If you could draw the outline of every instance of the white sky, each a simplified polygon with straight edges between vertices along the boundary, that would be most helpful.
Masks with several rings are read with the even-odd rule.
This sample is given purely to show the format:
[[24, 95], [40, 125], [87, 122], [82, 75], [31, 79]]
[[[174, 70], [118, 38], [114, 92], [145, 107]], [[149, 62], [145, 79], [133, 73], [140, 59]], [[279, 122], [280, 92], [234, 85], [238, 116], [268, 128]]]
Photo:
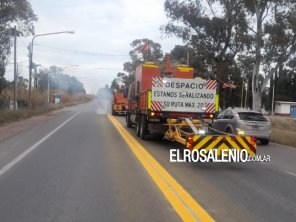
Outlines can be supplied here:
[[[118, 72], [122, 71], [123, 63], [129, 60], [128, 52], [131, 50], [130, 44], [134, 39], [143, 38], [148, 38], [161, 44], [164, 52], [170, 52], [176, 44], [183, 44], [180, 39], [165, 37], [159, 30], [160, 26], [167, 23], [163, 5], [165, 0], [61, 0], [57, 1], [47, 0], [29, 0], [38, 19], [35, 25], [35, 34], [72, 30], [75, 31], [75, 35], [65, 34], [46, 36], [36, 38], [34, 44], [34, 56], [33, 61], [45, 67], [53, 65], [64, 68], [64, 73], [76, 76], [80, 81], [84, 83], [87, 93], [96, 93], [98, 89], [111, 82]], [[27, 47], [33, 36], [26, 38], [19, 38], [17, 42], [17, 58], [18, 62], [23, 62], [20, 70], [22, 75], [28, 79], [28, 52]], [[13, 75], [13, 65], [9, 64], [7, 71], [6, 78], [12, 81]], [[69, 52], [54, 49], [54, 48], [78, 51], [83, 51], [97, 53], [96, 55]], [[114, 56], [100, 55], [100, 53], [111, 54], [120, 56]], [[13, 62], [13, 55], [10, 55], [10, 62]]]

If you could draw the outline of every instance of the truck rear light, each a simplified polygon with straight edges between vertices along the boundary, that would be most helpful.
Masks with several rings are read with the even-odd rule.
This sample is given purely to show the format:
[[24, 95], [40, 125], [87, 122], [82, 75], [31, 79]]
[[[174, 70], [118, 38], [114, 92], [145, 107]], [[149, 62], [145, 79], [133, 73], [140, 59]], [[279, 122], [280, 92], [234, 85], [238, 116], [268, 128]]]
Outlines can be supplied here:
[[187, 143], [190, 145], [186, 147], [190, 150], [193, 150], [193, 145], [192, 147], [193, 142], [194, 142], [192, 137], [190, 135], [187, 139]]
[[203, 118], [207, 118], [212, 119], [214, 118], [214, 114], [203, 114]]
[[192, 137], [188, 137], [187, 140], [187, 141], [191, 146], [193, 143], [193, 138]]
[[150, 116], [153, 117], [160, 117], [161, 115], [161, 113], [157, 112], [150, 112]]
[[254, 148], [256, 145], [256, 139], [254, 138], [252, 138], [250, 142], [250, 143]]

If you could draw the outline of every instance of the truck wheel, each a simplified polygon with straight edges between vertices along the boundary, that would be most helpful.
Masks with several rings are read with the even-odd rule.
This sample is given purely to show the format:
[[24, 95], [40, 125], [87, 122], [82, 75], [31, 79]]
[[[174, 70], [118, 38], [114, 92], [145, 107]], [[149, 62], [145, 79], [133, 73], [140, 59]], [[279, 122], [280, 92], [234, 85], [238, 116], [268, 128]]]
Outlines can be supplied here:
[[136, 120], [136, 134], [138, 138], [140, 135], [141, 121], [141, 116], [138, 116]]
[[142, 115], [141, 118], [140, 133], [140, 137], [143, 141], [144, 140], [147, 134], [148, 128], [147, 120], [145, 115]]
[[113, 116], [117, 114], [115, 112], [112, 108], [112, 114]]
[[130, 118], [130, 114], [128, 113], [126, 113], [126, 122], [127, 128], [131, 128], [132, 127], [132, 123]]

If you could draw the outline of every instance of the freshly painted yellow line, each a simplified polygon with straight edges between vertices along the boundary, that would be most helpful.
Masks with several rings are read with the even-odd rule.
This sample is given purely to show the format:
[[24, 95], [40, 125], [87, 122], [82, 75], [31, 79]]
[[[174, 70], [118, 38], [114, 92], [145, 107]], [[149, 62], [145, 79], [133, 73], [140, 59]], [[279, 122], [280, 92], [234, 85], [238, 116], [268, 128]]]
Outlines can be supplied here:
[[109, 119], [110, 120], [134, 153], [154, 181], [176, 211], [179, 215], [183, 221], [215, 221], [191, 196], [161, 165], [157, 162], [137, 140], [112, 116], [108, 115]]

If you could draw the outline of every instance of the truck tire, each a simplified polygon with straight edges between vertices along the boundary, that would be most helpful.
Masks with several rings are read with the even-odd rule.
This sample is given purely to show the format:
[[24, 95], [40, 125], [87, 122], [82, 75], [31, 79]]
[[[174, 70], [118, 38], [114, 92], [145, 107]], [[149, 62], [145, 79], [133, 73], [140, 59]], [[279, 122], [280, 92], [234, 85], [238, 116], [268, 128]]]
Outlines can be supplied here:
[[132, 123], [130, 117], [130, 115], [127, 111], [126, 116], [126, 124], [127, 128], [131, 128], [132, 127]]
[[140, 133], [141, 123], [141, 116], [137, 116], [136, 121], [136, 133], [137, 137], [140, 137]]
[[148, 130], [148, 126], [147, 119], [145, 115], [142, 115], [141, 118], [140, 133], [140, 138], [143, 140], [145, 140]]

